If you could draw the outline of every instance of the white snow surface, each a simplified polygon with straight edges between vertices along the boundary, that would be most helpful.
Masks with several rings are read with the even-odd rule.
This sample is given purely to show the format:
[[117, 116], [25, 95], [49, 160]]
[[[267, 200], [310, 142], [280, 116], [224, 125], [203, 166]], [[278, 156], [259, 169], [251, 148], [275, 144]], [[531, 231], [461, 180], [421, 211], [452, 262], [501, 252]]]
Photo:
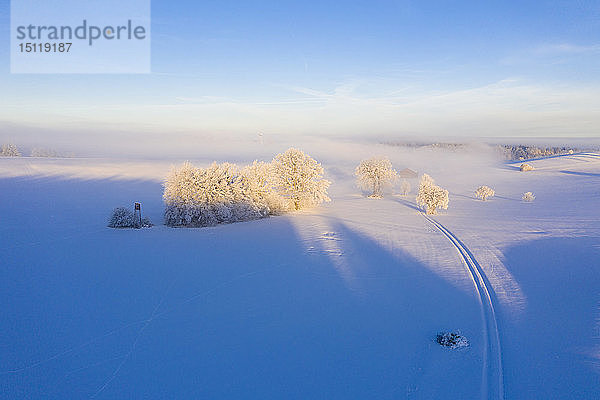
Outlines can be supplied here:
[[[416, 150], [351, 143], [305, 149], [324, 166], [332, 201], [313, 209], [255, 221], [205, 228], [169, 228], [161, 225], [163, 209], [161, 183], [170, 166], [185, 160], [38, 159], [0, 158], [0, 356], [0, 392], [3, 398], [97, 399], [232, 398], [339, 399], [501, 399], [600, 399], [600, 154], [584, 153], [526, 161], [536, 169], [521, 174], [519, 164], [500, 161], [484, 149], [453, 152], [438, 149]], [[449, 208], [427, 217], [416, 207], [414, 194], [375, 199], [365, 197], [355, 185], [354, 168], [361, 159], [382, 154], [389, 157], [396, 169], [408, 168], [430, 175], [450, 193]], [[158, 225], [138, 230], [106, 228], [107, 219], [113, 207], [132, 206], [134, 201], [142, 202], [142, 213]], [[446, 349], [434, 342], [438, 331], [460, 331], [471, 344], [460, 351]], [[474, 190], [485, 183], [497, 194], [483, 203], [474, 197]], [[536, 196], [534, 203], [521, 202], [521, 194], [531, 190]], [[235, 154], [215, 161], [253, 161]], [[193, 161], [208, 164], [212, 159], [208, 153]], [[272, 154], [256, 153], [255, 157], [269, 162]]]

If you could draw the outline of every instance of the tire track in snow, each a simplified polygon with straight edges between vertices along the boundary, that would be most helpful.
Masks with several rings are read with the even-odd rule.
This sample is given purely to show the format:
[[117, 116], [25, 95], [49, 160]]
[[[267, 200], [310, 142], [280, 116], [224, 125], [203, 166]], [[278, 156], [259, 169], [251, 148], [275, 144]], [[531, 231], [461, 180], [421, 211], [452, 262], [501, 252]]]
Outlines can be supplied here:
[[441, 224], [424, 213], [422, 213], [425, 219], [440, 231], [452, 244], [456, 248], [467, 268], [478, 294], [482, 317], [484, 346], [483, 351], [483, 363], [481, 393], [481, 399], [504, 399], [504, 390], [502, 360], [502, 354], [498, 327], [494, 305], [494, 301], [489, 282], [483, 270], [468, 247], [450, 231]]

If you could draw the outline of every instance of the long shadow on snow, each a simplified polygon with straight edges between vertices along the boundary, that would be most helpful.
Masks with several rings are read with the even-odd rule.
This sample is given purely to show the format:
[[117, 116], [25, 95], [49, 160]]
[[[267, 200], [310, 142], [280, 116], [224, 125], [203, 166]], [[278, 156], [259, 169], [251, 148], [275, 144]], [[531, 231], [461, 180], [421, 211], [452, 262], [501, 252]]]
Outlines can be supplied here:
[[396, 199], [393, 200], [395, 201], [418, 212], [422, 212], [423, 210], [420, 208], [414, 203], [407, 200], [394, 198]]
[[600, 237], [564, 237], [529, 241], [505, 250], [505, 264], [522, 289], [527, 299], [525, 314], [519, 317], [506, 316], [503, 347], [505, 367], [506, 397], [513, 399], [536, 399], [559, 398], [581, 399], [598, 398], [600, 394], [600, 343], [598, 335], [600, 271], [598, 261], [600, 257]]
[[[185, 382], [197, 382], [199, 386], [178, 388], [180, 395], [199, 395], [212, 398], [249, 396], [255, 398], [311, 398], [321, 396], [332, 398], [366, 397], [397, 398], [418, 387], [420, 396], [427, 393], [459, 398], [474, 395], [478, 388], [478, 311], [473, 298], [457, 290], [400, 250], [392, 254], [371, 239], [349, 229], [343, 224], [333, 223], [331, 227], [341, 242], [342, 258], [349, 257], [360, 292], [351, 291], [336, 272], [338, 266], [328, 253], [306, 254], [294, 229], [284, 217], [246, 224], [224, 226], [213, 229], [223, 237], [241, 245], [245, 238], [248, 248], [266, 252], [261, 257], [245, 252], [231, 261], [232, 254], [224, 256], [219, 251], [221, 241], [213, 242], [213, 251], [219, 252], [220, 268], [234, 269], [237, 275], [241, 262], [247, 266], [241, 270], [254, 269], [258, 265], [265, 271], [237, 280], [225, 280], [228, 284], [164, 315], [145, 340], [147, 348], [164, 347], [165, 340], [175, 342], [171, 357], [158, 356], [151, 352], [139, 353], [140, 365], [154, 365], [152, 375], [159, 378], [165, 369], [176, 368]], [[432, 341], [437, 329], [463, 327], [466, 334], [472, 336], [475, 350], [457, 355], [441, 349]], [[251, 238], [252, 230], [262, 232], [261, 225], [269, 226], [269, 231]], [[281, 248], [270, 249], [277, 242]], [[465, 385], [451, 385], [460, 380]], [[247, 232], [238, 237], [239, 229]]]
[[[382, 324], [393, 326], [393, 330], [381, 337], [380, 341], [399, 340], [389, 351], [395, 352], [397, 359], [394, 365], [386, 366], [374, 359], [371, 368], [383, 369], [378, 373], [397, 381], [397, 391], [380, 393], [379, 397], [388, 395], [407, 396], [418, 388], [420, 398], [444, 397], [449, 398], [477, 397], [481, 378], [479, 330], [480, 326], [479, 309], [474, 298], [449, 286], [448, 282], [431, 273], [430, 269], [399, 248], [389, 250], [371, 238], [350, 228], [345, 224], [334, 220], [330, 227], [339, 242], [339, 247], [343, 252], [343, 256], [332, 256], [334, 268], [339, 269], [344, 258], [351, 260], [351, 273], [353, 280], [347, 286], [357, 294], [362, 317], [360, 324], [376, 327]], [[444, 353], [442, 358], [432, 359], [438, 349], [432, 339], [438, 329], [456, 329], [460, 329], [473, 340], [473, 353], [466, 357]], [[366, 334], [366, 343], [374, 341], [372, 334]], [[377, 388], [371, 388], [371, 392], [364, 393], [377, 393]], [[322, 265], [313, 265], [313, 269], [319, 269]], [[463, 267], [457, 259], [457, 268]], [[401, 388], [408, 388], [404, 394]], [[321, 247], [326, 252], [329, 247]], [[364, 360], [365, 365], [371, 362]], [[459, 380], [462, 384], [456, 385]]]
[[600, 177], [600, 173], [596, 173], [582, 172], [572, 171], [562, 170], [558, 172], [565, 174], [581, 176], [588, 177]]
[[[475, 385], [452, 383], [478, 381], [478, 316], [473, 298], [457, 290], [399, 249], [392, 254], [379, 244], [339, 223], [334, 226], [361, 286], [360, 295], [348, 289], [328, 255], [308, 254], [289, 219], [303, 216], [290, 216], [202, 229], [111, 230], [106, 228], [61, 238], [51, 243], [42, 240], [2, 252], [3, 278], [0, 285], [0, 308], [11, 311], [0, 314], [0, 325], [13, 327], [2, 332], [0, 388], [7, 397], [40, 398], [165, 398], [357, 398], [398, 398], [413, 393], [453, 397], [473, 397]], [[106, 212], [118, 201], [143, 192], [151, 196], [157, 187], [111, 180], [78, 182], [59, 180], [41, 180], [33, 187], [28, 180], [7, 182], [0, 179], [0, 186], [10, 189], [10, 201], [3, 204], [2, 217], [11, 216], [7, 234], [25, 234], [15, 223], [24, 218], [42, 232], [53, 231], [51, 214], [79, 227], [104, 226]], [[473, 339], [473, 350], [453, 354], [431, 342], [438, 329], [460, 328]]]

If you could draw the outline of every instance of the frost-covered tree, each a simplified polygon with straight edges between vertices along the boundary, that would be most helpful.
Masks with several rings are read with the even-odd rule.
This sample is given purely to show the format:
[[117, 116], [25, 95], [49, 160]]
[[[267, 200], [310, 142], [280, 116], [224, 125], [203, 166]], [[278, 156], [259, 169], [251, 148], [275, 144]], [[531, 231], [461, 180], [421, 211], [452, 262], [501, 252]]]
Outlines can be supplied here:
[[427, 174], [423, 174], [420, 180], [419, 185], [419, 189], [423, 188], [421, 187], [431, 186], [435, 185], [435, 182], [433, 178]]
[[420, 182], [418, 194], [416, 198], [417, 205], [421, 207], [425, 207], [427, 214], [436, 214], [436, 210], [439, 208], [444, 209], [448, 209], [449, 197], [449, 192], [435, 184], [433, 178], [426, 174], [423, 174]]
[[9, 157], [19, 157], [22, 155], [21, 154], [18, 149], [14, 144], [3, 144], [0, 149], [0, 156]]
[[535, 200], [535, 195], [531, 192], [525, 192], [522, 197], [522, 200], [526, 202], [531, 202]]
[[495, 191], [491, 188], [487, 186], [479, 186], [475, 193], [475, 196], [483, 201], [487, 201], [487, 198], [492, 197], [495, 195]]
[[417, 199], [417, 204], [422, 207], [425, 207], [427, 214], [436, 214], [436, 211], [438, 208], [443, 209], [447, 209], [449, 201], [449, 192], [436, 185], [426, 187], [422, 192], [420, 189]]
[[324, 171], [322, 165], [300, 150], [291, 148], [283, 153], [277, 155], [272, 162], [274, 184], [277, 192], [291, 203], [291, 207], [296, 210], [316, 205], [330, 200], [326, 192], [331, 183], [323, 178]]
[[411, 186], [409, 182], [405, 179], [403, 179], [401, 183], [400, 190], [402, 195], [407, 195], [409, 194], [411, 190]]
[[241, 169], [241, 182], [245, 195], [252, 200], [253, 203], [266, 205], [269, 214], [274, 215], [281, 214], [289, 210], [289, 202], [284, 199], [280, 194], [275, 191], [275, 182], [272, 164], [260, 161], [255, 161], [251, 164]]
[[525, 163], [524, 163], [520, 165], [520, 171], [524, 172], [534, 170], [534, 168], [531, 164]]
[[373, 157], [373, 158], [362, 160], [355, 170], [355, 174], [358, 186], [365, 190], [371, 191], [373, 193], [368, 197], [379, 198], [383, 197], [384, 191], [391, 188], [397, 179], [397, 173], [389, 159], [377, 157]]

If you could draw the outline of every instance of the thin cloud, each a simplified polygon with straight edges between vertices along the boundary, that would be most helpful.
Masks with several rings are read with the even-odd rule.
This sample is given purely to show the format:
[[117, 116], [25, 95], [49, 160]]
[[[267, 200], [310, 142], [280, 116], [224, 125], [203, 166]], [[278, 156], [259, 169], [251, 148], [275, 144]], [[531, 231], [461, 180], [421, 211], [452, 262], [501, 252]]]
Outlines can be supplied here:
[[[244, 135], [258, 132], [286, 134], [353, 135], [423, 134], [427, 135], [518, 136], [525, 133], [530, 136], [595, 136], [600, 125], [600, 86], [539, 86], [512, 78], [465, 90], [407, 93], [402, 96], [362, 95], [361, 88], [353, 82], [341, 84], [327, 92], [310, 88], [290, 86], [291, 93], [301, 94], [307, 97], [283, 97], [265, 101], [244, 99], [200, 97], [196, 98], [180, 97], [173, 102], [165, 104], [85, 106], [67, 109], [47, 109], [38, 122], [32, 119], [34, 106], [0, 110], [0, 119], [20, 123], [26, 118], [31, 124], [58, 128], [77, 125], [83, 130], [117, 127], [130, 131], [169, 132], [227, 132]], [[172, 140], [168, 134], [164, 140]]]
[[565, 60], [582, 57], [600, 55], [600, 44], [581, 45], [577, 44], [562, 42], [564, 43], [543, 44], [518, 51], [500, 60], [501, 64], [512, 65], [526, 64], [532, 62], [548, 62], [548, 60]]
[[540, 55], [548, 55], [577, 54], [591, 54], [600, 53], [600, 44], [588, 45], [579, 45], [567, 43], [560, 43], [558, 44], [550, 44], [539, 46], [538, 48], [534, 49], [534, 53]]

